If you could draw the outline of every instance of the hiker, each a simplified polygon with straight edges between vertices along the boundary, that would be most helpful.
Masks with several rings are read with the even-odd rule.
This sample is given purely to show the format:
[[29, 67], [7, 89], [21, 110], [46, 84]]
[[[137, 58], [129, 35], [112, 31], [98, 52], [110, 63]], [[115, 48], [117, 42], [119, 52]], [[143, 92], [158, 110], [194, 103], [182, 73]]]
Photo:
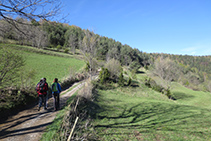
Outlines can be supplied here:
[[38, 110], [39, 111], [42, 105], [43, 102], [44, 105], [44, 109], [47, 110], [46, 103], [47, 94], [48, 88], [48, 83], [46, 82], [46, 78], [42, 78], [38, 84], [37, 84], [36, 88], [38, 95], [39, 99]]
[[52, 85], [52, 93], [54, 100], [54, 104], [53, 102], [54, 108], [54, 110], [59, 110], [60, 106], [60, 101], [59, 103], [60, 99], [59, 96], [61, 91], [61, 87], [59, 83], [58, 82], [58, 78], [55, 78]]
[[45, 82], [46, 83], [48, 88], [46, 96], [46, 110], [48, 105], [49, 92], [49, 88], [48, 84], [46, 80], [46, 78], [44, 78]]

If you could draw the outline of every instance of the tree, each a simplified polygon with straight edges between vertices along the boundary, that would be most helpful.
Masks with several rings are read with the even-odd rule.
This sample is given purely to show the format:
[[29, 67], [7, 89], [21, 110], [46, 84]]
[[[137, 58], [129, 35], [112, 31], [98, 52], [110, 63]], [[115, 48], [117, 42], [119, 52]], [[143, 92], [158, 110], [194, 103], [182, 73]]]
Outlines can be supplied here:
[[106, 67], [110, 73], [110, 78], [115, 80], [116, 82], [118, 78], [119, 77], [121, 72], [122, 72], [122, 68], [120, 62], [118, 60], [113, 59], [109, 60], [105, 65], [105, 69]]
[[61, 8], [61, 4], [60, 0], [1, 0], [0, 3], [0, 19], [2, 19], [10, 24], [14, 27], [20, 32], [21, 32], [26, 35], [28, 35], [24, 32], [27, 30], [22, 30], [16, 25], [19, 24], [26, 24], [22, 22], [15, 19], [18, 17], [21, 18], [31, 21], [34, 21], [30, 24], [33, 25], [38, 22], [36, 22], [36, 21], [41, 19], [48, 20], [56, 15], [58, 15]]
[[30, 20], [45, 19], [47, 19], [58, 14], [58, 13], [61, 8], [61, 4], [59, 0], [20, 0], [22, 1], [16, 0], [1, 0], [0, 3], [0, 16], [8, 22], [12, 24], [14, 24], [17, 22], [19, 22], [14, 19], [14, 17], [19, 17]]
[[[171, 81], [174, 81], [178, 79], [180, 70], [179, 69], [179, 68], [176, 63], [168, 58], [163, 59], [163, 57], [161, 57], [157, 59], [154, 64], [154, 68], [152, 72], [153, 75], [156, 76], [157, 76], [163, 80], [163, 84], [165, 88], [166, 86], [168, 90], [169, 89], [171, 85]], [[166, 85], [165, 83], [166, 81]]]
[[110, 48], [109, 49], [106, 55], [106, 59], [107, 61], [113, 58], [117, 60], [120, 60], [120, 52], [122, 45], [120, 42], [114, 42], [112, 47]]
[[48, 33], [49, 43], [55, 47], [58, 45], [59, 45], [63, 46], [65, 42], [65, 34], [67, 30], [67, 27], [60, 23], [54, 22], [44, 22], [43, 27], [45, 32], [46, 31]]
[[101, 85], [102, 84], [106, 82], [108, 79], [109, 81], [110, 74], [107, 68], [103, 68], [102, 66], [100, 73], [99, 71], [99, 77]]
[[0, 48], [0, 80], [0, 88], [8, 87], [8, 86], [16, 81], [18, 77], [18, 73], [21, 67], [24, 66], [25, 61], [24, 60], [22, 56], [21, 56], [17, 53], [13, 51], [6, 48]]
[[73, 53], [74, 55], [75, 53], [76, 47], [78, 43], [78, 36], [77, 38], [78, 33], [76, 31], [75, 27], [68, 27], [70, 28], [66, 31], [65, 36], [65, 45], [66, 47], [70, 47], [70, 48]]
[[81, 44], [81, 48], [80, 48], [83, 55], [85, 59], [86, 60], [89, 67], [89, 72], [91, 76], [92, 79], [92, 73], [95, 72], [96, 68], [96, 63], [97, 65], [96, 61], [97, 62], [95, 58], [96, 49], [96, 45], [98, 40], [98, 36], [93, 33], [95, 32], [90, 32], [89, 30], [85, 30], [85, 35], [83, 39]]
[[31, 34], [33, 35], [32, 42], [32, 46], [34, 46], [38, 48], [44, 47], [47, 46], [48, 43], [47, 38], [47, 33], [39, 27], [38, 26], [34, 26], [34, 27], [30, 29], [35, 32], [33, 33], [35, 34]]

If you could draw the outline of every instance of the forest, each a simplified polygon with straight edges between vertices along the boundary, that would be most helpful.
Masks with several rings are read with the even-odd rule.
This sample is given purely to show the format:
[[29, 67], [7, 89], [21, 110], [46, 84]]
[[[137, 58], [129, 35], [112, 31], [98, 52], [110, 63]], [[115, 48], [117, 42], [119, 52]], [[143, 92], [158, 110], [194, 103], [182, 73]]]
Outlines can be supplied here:
[[[172, 72], [177, 72], [177, 75], [173, 75], [173, 73], [170, 73], [168, 79], [179, 82], [184, 85], [195, 90], [210, 91], [210, 85], [209, 81], [211, 78], [211, 56], [201, 56], [179, 55], [160, 53], [148, 53], [141, 51], [126, 44], [123, 45], [122, 43], [111, 38], [101, 36], [87, 29], [82, 29], [74, 25], [70, 25], [63, 23], [47, 21], [43, 20], [37, 21], [33, 20], [29, 20], [21, 18], [18, 18], [15, 20], [21, 22], [15, 26], [8, 24], [3, 18], [0, 22], [0, 29], [1, 34], [0, 41], [3, 43], [12, 43], [20, 45], [26, 45], [41, 49], [53, 49], [67, 53], [71, 54], [75, 54], [77, 50], [81, 50], [85, 54], [90, 53], [95, 60], [109, 61], [110, 59], [114, 59], [120, 61], [121, 65], [125, 66], [131, 70], [134, 74], [137, 73], [139, 68], [143, 67], [149, 70], [160, 70], [156, 72], [162, 73], [161, 70], [165, 71], [165, 68], [172, 68]], [[154, 76], [159, 76], [159, 74], [153, 73]], [[166, 78], [161, 76], [164, 80]], [[158, 65], [155, 65], [157, 61]], [[170, 62], [167, 60], [171, 60]]]

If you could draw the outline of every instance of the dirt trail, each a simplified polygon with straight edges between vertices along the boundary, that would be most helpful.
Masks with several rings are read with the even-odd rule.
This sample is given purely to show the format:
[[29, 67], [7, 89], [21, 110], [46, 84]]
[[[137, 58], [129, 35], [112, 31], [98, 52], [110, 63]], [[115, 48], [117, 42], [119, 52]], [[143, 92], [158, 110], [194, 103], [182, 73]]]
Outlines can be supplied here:
[[[44, 131], [48, 125], [50, 125], [58, 112], [59, 111], [53, 111], [53, 98], [48, 99], [48, 110], [44, 110], [43, 107], [39, 112], [37, 106], [37, 105], [32, 108], [18, 113], [18, 114], [11, 117], [2, 124], [0, 124], [0, 140], [3, 141], [38, 141], [41, 137]], [[60, 103], [61, 107], [63, 107], [68, 99], [69, 98], [81, 87], [83, 86], [83, 83], [79, 83], [75, 88], [68, 92], [67, 91], [67, 90], [62, 92], [61, 94], [66, 93], [60, 96]]]

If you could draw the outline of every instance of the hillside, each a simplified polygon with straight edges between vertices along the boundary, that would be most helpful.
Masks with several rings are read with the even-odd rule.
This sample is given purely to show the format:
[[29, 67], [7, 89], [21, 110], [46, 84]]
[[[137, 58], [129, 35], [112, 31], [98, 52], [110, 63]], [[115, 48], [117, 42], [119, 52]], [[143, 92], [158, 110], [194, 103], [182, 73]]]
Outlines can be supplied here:
[[[28, 46], [23, 46], [12, 44], [6, 44], [0, 43], [0, 53], [3, 54], [3, 58], [5, 54], [17, 61], [21, 61], [8, 54], [14, 54], [22, 57], [24, 61], [24, 65], [19, 69], [15, 70], [15, 75], [13, 72], [12, 76], [15, 76], [13, 81], [9, 81], [11, 75], [9, 70], [6, 76], [3, 80], [1, 78], [1, 87], [0, 96], [1, 94], [0, 103], [0, 112], [1, 114], [0, 119], [6, 118], [10, 115], [18, 112], [23, 109], [28, 105], [35, 104], [37, 101], [37, 95], [35, 89], [36, 84], [40, 81], [41, 78], [47, 78], [47, 81], [50, 87], [54, 78], [58, 78], [61, 85], [63, 89], [72, 85], [76, 81], [78, 81], [83, 78], [77, 78], [77, 73], [81, 73], [85, 65], [84, 61], [78, 57], [66, 53], [62, 53], [57, 51], [53, 51], [38, 49]], [[4, 61], [9, 58], [7, 58], [1, 62], [0, 69], [5, 70], [7, 65], [12, 68], [11, 62], [6, 62]], [[2, 48], [7, 48], [5, 49], [10, 53], [6, 54]], [[7, 87], [2, 89], [2, 86]], [[3, 76], [1, 72], [1, 77]]]
[[[82, 105], [78, 104], [78, 110], [79, 120], [76, 126], [72, 139], [103, 140], [103, 141], [112, 140], [160, 140], [164, 141], [187, 140], [187, 141], [191, 140], [206, 141], [211, 139], [210, 133], [211, 129], [211, 112], [210, 114], [211, 107], [209, 103], [211, 96], [209, 92], [195, 91], [187, 88], [176, 82], [172, 83], [171, 91], [177, 100], [171, 100], [165, 95], [146, 86], [144, 80], [149, 75], [142, 70], [142, 73], [137, 74], [137, 79], [132, 81], [131, 85], [121, 87], [115, 84], [111, 87], [105, 86], [105, 88], [100, 87], [94, 90], [93, 96], [95, 100], [91, 101], [86, 101], [86, 105]], [[75, 120], [72, 116], [70, 107], [66, 107], [66, 109], [60, 113], [59, 117], [55, 119], [53, 124], [49, 126], [48, 130], [42, 138], [42, 140], [51, 139], [59, 140], [68, 138], [65, 133], [71, 129]], [[88, 114], [86, 119], [82, 116], [80, 110]], [[63, 117], [65, 124], [59, 120]], [[73, 108], [76, 103], [77, 99], [72, 104]], [[128, 77], [126, 73], [124, 77]], [[70, 116], [70, 118], [66, 117]]]
[[[67, 139], [76, 117], [78, 116], [79, 120], [73, 135], [72, 139], [79, 140], [85, 139], [90, 140], [195, 140], [211, 140], [210, 131], [211, 118], [209, 101], [211, 100], [211, 96], [209, 92], [211, 91], [211, 73], [209, 68], [211, 61], [210, 56], [187, 56], [168, 54], [159, 54], [145, 53], [107, 37], [100, 36], [89, 30], [83, 30], [79, 27], [67, 25], [61, 23], [51, 22], [45, 23], [40, 23], [34, 29], [39, 27], [42, 31], [41, 35], [45, 36], [40, 45], [38, 40], [33, 40], [18, 33], [15, 30], [2, 38], [1, 42], [12, 42], [16, 44], [0, 44], [15, 51], [25, 59], [25, 65], [20, 71], [20, 76], [19, 87], [23, 86], [26, 90], [30, 84], [32, 92], [35, 85], [41, 77], [46, 77], [50, 85], [53, 78], [58, 77], [61, 82], [66, 81], [66, 78], [71, 78], [77, 72], [84, 68], [89, 76], [95, 75], [100, 69], [99, 76], [99, 80], [87, 82], [76, 98], [70, 100], [69, 106], [65, 108], [49, 127], [41, 140], [54, 140]], [[8, 99], [4, 98], [3, 102], [13, 101], [15, 103], [12, 98]], [[70, 109], [76, 106], [78, 108], [77, 112]], [[72, 81], [67, 80], [68, 86], [72, 84]], [[1, 104], [4, 108], [11, 104]], [[77, 105], [77, 98], [82, 100]], [[17, 98], [22, 94], [18, 93]], [[22, 100], [25, 102], [25, 96]], [[9, 108], [16, 106], [13, 105]]]
[[11, 44], [0, 44], [1, 47], [5, 47], [10, 49], [24, 57], [25, 63], [24, 67], [22, 69], [23, 73], [28, 73], [26, 72], [32, 71], [34, 75], [33, 82], [33, 84], [36, 84], [41, 78], [45, 77], [49, 80], [50, 84], [56, 76], [60, 81], [61, 81], [70, 75], [70, 73], [71, 69], [76, 70], [80, 70], [85, 64], [86, 63], [82, 60], [78, 59], [74, 56], [69, 54], [61, 53], [54, 51], [50, 51], [46, 50], [38, 49], [28, 46], [23, 46]]
[[[96, 113], [92, 123], [94, 128], [96, 132], [96, 136], [101, 140], [161, 140], [165, 141], [178, 140], [199, 140], [197, 141], [210, 140], [211, 138], [210, 134], [211, 128], [210, 129], [211, 122], [211, 114], [210, 112], [211, 108], [210, 104], [211, 96], [208, 92], [195, 91], [186, 88], [175, 82], [172, 87], [172, 92], [178, 100], [170, 100], [164, 95], [160, 93], [154, 91], [150, 89], [143, 84], [143, 80], [138, 82], [136, 87], [128, 87], [118, 88], [110, 90], [98, 90], [97, 103], [100, 108], [95, 111]], [[140, 74], [143, 76], [139, 76], [139, 80], [145, 76], [144, 74]]]

